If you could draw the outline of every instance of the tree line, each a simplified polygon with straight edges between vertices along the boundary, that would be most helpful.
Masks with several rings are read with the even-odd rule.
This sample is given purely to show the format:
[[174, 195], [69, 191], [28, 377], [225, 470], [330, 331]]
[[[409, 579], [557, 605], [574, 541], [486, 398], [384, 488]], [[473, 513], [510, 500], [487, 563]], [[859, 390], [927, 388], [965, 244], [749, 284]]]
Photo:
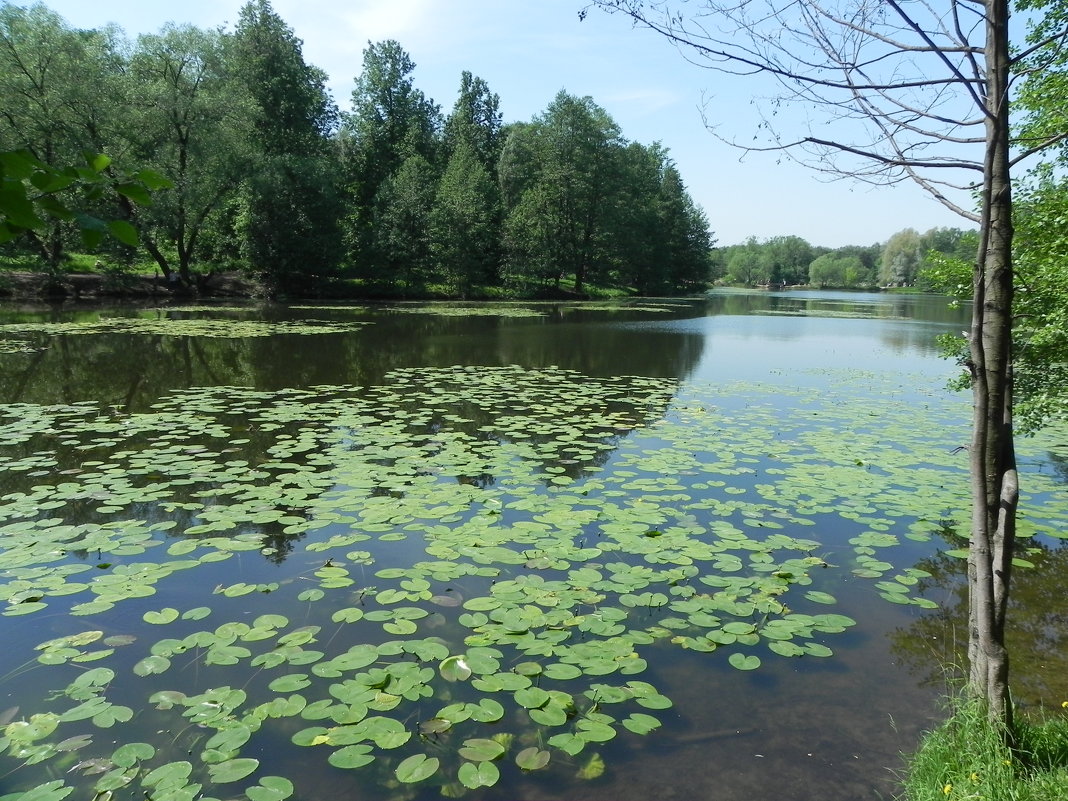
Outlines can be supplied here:
[[[242, 269], [276, 292], [299, 292], [328, 279], [357, 278], [366, 289], [417, 294], [437, 291], [452, 294], [583, 292], [592, 284], [626, 287], [647, 295], [701, 289], [709, 277], [712, 236], [706, 216], [690, 196], [665, 147], [628, 141], [608, 113], [591, 99], [560, 91], [544, 111], [527, 122], [504, 124], [496, 95], [484, 80], [464, 71], [454, 105], [448, 115], [413, 84], [414, 62], [396, 40], [368, 44], [347, 112], [339, 109], [326, 88], [327, 74], [304, 60], [301, 41], [266, 0], [249, 0], [231, 32], [174, 24], [130, 42], [117, 27], [77, 31], [44, 5], [0, 7], [0, 151], [24, 150], [45, 164], [77, 164], [85, 153], [107, 153], [117, 165], [137, 165], [171, 180], [147, 205], [135, 192], [67, 201], [77, 214], [132, 223], [140, 233], [138, 246], [111, 241], [105, 258], [122, 262], [150, 259], [170, 283], [193, 287], [214, 269]], [[32, 252], [48, 270], [59, 271], [76, 240], [78, 219], [58, 219], [4, 247]]]
[[851, 245], [834, 249], [812, 245], [799, 236], [783, 236], [760, 240], [752, 238], [740, 244], [717, 249], [713, 256], [713, 273], [727, 283], [754, 286], [808, 285], [822, 288], [856, 289], [882, 287], [916, 287], [938, 292], [944, 287], [930, 275], [944, 259], [952, 259], [954, 264], [974, 262], [978, 239], [976, 231], [941, 227], [920, 233], [910, 228], [895, 233], [886, 242], [865, 246]]

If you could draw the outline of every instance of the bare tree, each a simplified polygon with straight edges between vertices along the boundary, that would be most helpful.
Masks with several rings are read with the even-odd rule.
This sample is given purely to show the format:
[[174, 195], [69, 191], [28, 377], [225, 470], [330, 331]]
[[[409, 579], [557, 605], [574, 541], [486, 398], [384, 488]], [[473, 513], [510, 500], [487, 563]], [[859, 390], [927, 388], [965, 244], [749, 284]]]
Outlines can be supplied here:
[[[1065, 42], [1068, 29], [1054, 30], [1022, 52], [1011, 53], [1008, 0], [676, 0], [593, 0], [590, 6], [621, 14], [673, 41], [688, 60], [724, 73], [771, 77], [776, 87], [757, 128], [762, 137], [742, 149], [778, 151], [823, 173], [882, 184], [913, 180], [940, 202], [979, 225], [980, 243], [974, 273], [973, 318], [968, 336], [974, 404], [972, 435], [969, 450], [973, 512], [969, 561], [969, 691], [987, 703], [990, 716], [1012, 734], [1012, 708], [1008, 690], [1009, 657], [1003, 641], [1014, 544], [1018, 481], [1013, 442], [1011, 349], [1013, 284], [1011, 171], [1017, 163], [1067, 136], [1061, 133], [1043, 141], [1014, 142], [1009, 129], [1013, 78], [1022, 74], [1022, 65], [1042, 70], [1044, 52], [1052, 59]], [[786, 139], [779, 134], [778, 116], [796, 106], [820, 116], [802, 136]], [[977, 197], [977, 212], [968, 208], [967, 197]]]

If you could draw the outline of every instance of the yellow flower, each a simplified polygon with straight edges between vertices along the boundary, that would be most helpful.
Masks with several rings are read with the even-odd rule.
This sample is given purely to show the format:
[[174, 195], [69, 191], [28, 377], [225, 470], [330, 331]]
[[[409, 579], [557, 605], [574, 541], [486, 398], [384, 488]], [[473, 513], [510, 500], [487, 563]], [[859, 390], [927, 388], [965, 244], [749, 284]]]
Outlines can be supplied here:
[[976, 772], [972, 772], [970, 776], [970, 779], [972, 783], [977, 784], [979, 783], [979, 777], [977, 773]]
[[942, 789], [943, 793], [948, 796], [952, 791], [953, 787], [951, 783], [946, 783]]
[[1062, 709], [1063, 708], [1068, 709], [1068, 700], [1061, 702]]

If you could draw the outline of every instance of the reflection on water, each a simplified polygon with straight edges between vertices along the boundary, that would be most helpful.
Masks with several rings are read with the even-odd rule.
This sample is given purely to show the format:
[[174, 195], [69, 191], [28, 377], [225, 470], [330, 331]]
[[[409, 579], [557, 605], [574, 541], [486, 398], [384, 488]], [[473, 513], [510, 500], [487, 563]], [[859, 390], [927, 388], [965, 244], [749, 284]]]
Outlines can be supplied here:
[[[6, 503], [65, 473], [113, 491], [133, 465], [149, 483], [175, 479], [185, 488], [162, 500], [141, 487], [128, 513], [160, 529], [152, 533], [183, 557], [208, 536], [213, 504], [242, 504], [246, 517], [224, 536], [243, 535], [255, 548], [197, 568], [196, 582], [179, 573], [154, 579], [156, 595], [136, 598], [93, 620], [120, 636], [136, 630], [147, 644], [160, 638], [141, 622], [145, 612], [210, 604], [216, 621], [252, 619], [292, 592], [328, 581], [344, 563], [349, 608], [370, 611], [377, 570], [406, 567], [432, 546], [443, 564], [491, 564], [492, 530], [501, 514], [490, 503], [518, 490], [507, 523], [528, 525], [527, 552], [500, 577], [444, 570], [436, 590], [468, 598], [486, 596], [498, 581], [562, 576], [565, 571], [539, 550], [544, 530], [572, 532], [568, 559], [591, 561], [586, 549], [613, 543], [596, 522], [609, 509], [648, 536], [647, 558], [612, 550], [598, 562], [648, 564], [680, 547], [671, 529], [742, 516], [723, 499], [731, 492], [760, 493], [789, 470], [820, 470], [840, 498], [850, 499], [850, 481], [872, 481], [891, 470], [877, 415], [888, 385], [905, 384], [893, 400], [934, 404], [953, 367], [938, 359], [933, 335], [961, 330], [967, 314], [931, 297], [832, 293], [722, 292], [700, 301], [667, 303], [663, 310], [597, 310], [554, 304], [530, 306], [536, 316], [445, 316], [368, 307], [222, 312], [236, 319], [365, 321], [372, 324], [352, 333], [227, 339], [155, 334], [20, 334], [42, 349], [0, 356], [0, 400], [8, 404], [100, 403], [113, 406], [110, 434], [89, 430], [45, 449], [35, 439], [10, 451], [27, 466], [0, 484]], [[932, 702], [943, 684], [926, 682], [962, 612], [956, 561], [936, 555], [928, 542], [901, 543], [892, 572], [918, 566], [930, 573], [917, 589], [945, 604], [935, 612], [880, 599], [854, 571], [854, 537], [886, 531], [880, 511], [859, 502], [847, 521], [817, 507], [803, 513], [809, 528], [768, 501], [749, 522], [756, 543], [772, 536], [760, 526], [818, 540], [820, 568], [811, 589], [833, 591], [838, 607], [861, 624], [833, 638], [834, 658], [768, 659], [757, 671], [740, 671], [713, 655], [677, 647], [662, 616], [633, 607], [634, 624], [665, 627], [641, 654], [650, 666], [641, 676], [674, 700], [653, 737], [622, 736], [598, 749], [609, 768], [601, 778], [574, 780], [582, 761], [559, 756], [545, 773], [512, 771], [499, 787], [467, 794], [470, 799], [873, 798], [893, 793], [893, 771], [937, 710]], [[1056, 584], [1067, 551], [1039, 538], [1032, 573], [1019, 575], [1015, 603], [1018, 696], [1034, 704], [1062, 691], [1067, 666], [1048, 655], [1068, 652]], [[256, 734], [257, 751], [278, 775], [305, 776], [302, 798], [382, 799], [389, 770], [377, 778], [328, 766], [320, 750], [293, 748], [288, 740], [310, 722], [284, 716]], [[836, 382], [871, 377], [871, 417], [840, 432], [850, 442], [888, 460], [790, 462], [790, 447], [816, 429]], [[510, 366], [529, 371], [555, 367], [600, 379], [601, 394], [579, 395], [550, 372], [519, 393], [518, 379], [490, 382], [470, 400], [476, 377], [456, 370], [444, 386], [428, 368]], [[41, 640], [78, 628], [67, 615], [45, 612], [36, 617], [0, 619], [9, 653], [24, 659]], [[702, 437], [667, 461], [655, 425], [671, 415], [703, 427]], [[322, 626], [326, 650], [355, 635], [308, 600], [287, 611], [302, 626]], [[732, 406], [754, 409], [760, 453], [745, 452], [719, 412]], [[186, 660], [184, 669], [152, 681], [234, 682], [226, 669]], [[97, 522], [99, 498], [69, 490], [55, 514]], [[424, 624], [447, 643], [464, 638], [455, 609], [444, 603]], [[36, 703], [35, 677], [10, 664], [7, 705]], [[101, 552], [86, 546], [65, 556], [103, 577], [115, 574]], [[387, 535], [376, 543], [354, 538], [336, 564], [316, 546], [366, 531]], [[117, 680], [113, 699], [137, 709], [142, 684]], [[680, 382], [647, 383], [617, 396], [611, 378], [623, 375]], [[236, 387], [282, 394], [265, 398], [233, 392], [174, 394], [196, 387]], [[126, 422], [151, 409], [164, 423], [131, 434]], [[128, 678], [136, 661], [119, 648], [107, 663]], [[139, 559], [137, 532], [119, 531], [127, 562]], [[727, 482], [702, 481], [697, 468], [713, 462]], [[174, 630], [179, 638], [208, 625], [182, 619]], [[538, 503], [568, 493], [567, 514]], [[451, 542], [451, 530], [470, 525], [474, 542]], [[916, 464], [915, 474], [946, 481], [953, 464], [940, 473]], [[433, 517], [412, 500], [422, 492], [432, 500]], [[49, 312], [53, 323], [74, 320], [82, 313]], [[579, 445], [563, 436], [564, 431], [587, 430]], [[730, 395], [732, 382], [745, 382], [750, 394]], [[267, 681], [258, 674], [247, 679], [250, 693]], [[184, 402], [199, 410], [194, 419], [179, 414]], [[411, 713], [420, 721], [435, 711], [430, 706]], [[455, 698], [475, 694], [457, 682]], [[268, 483], [273, 497], [255, 496]]]

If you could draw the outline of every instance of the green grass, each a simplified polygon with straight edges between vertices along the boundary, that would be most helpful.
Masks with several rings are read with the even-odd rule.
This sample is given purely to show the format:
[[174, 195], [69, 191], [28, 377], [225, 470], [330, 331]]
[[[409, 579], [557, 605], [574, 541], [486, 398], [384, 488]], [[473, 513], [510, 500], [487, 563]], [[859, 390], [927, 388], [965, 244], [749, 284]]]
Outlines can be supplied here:
[[908, 761], [901, 799], [912, 801], [1061, 801], [1068, 798], [1068, 714], [1059, 712], [1040, 720], [1017, 720], [1017, 745], [1014, 750], [1005, 745], [1000, 730], [988, 721], [982, 703], [958, 698], [951, 702], [949, 720], [924, 736], [918, 751]]

